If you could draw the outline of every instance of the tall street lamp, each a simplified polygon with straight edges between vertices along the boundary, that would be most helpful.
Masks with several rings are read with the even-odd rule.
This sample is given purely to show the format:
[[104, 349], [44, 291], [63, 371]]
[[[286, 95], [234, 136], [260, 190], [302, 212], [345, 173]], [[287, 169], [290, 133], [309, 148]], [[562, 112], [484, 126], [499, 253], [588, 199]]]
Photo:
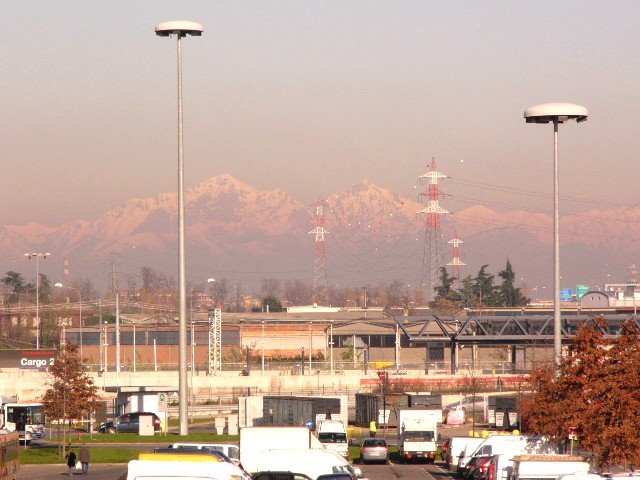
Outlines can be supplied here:
[[80, 290], [74, 287], [66, 286], [59, 282], [54, 284], [55, 287], [61, 288], [65, 288], [69, 290], [74, 290], [78, 293], [79, 297], [79, 324], [80, 338], [79, 342], [80, 348], [80, 356], [83, 360], [83, 329], [82, 306], [82, 295]]
[[566, 103], [549, 103], [530, 107], [524, 111], [524, 117], [527, 123], [553, 123], [554, 129], [554, 360], [556, 371], [558, 371], [561, 361], [562, 352], [561, 348], [561, 322], [560, 299], [560, 265], [559, 202], [558, 161], [558, 125], [571, 120], [582, 122], [588, 119], [588, 111], [584, 106]]
[[39, 258], [41, 257], [44, 259], [50, 255], [50, 253], [36, 252], [31, 253], [26, 253], [23, 255], [29, 259], [35, 257], [36, 261], [36, 349], [40, 349], [40, 330], [39, 307], [39, 285], [40, 281], [39, 274]]
[[154, 30], [158, 36], [170, 36], [175, 34], [177, 38], [178, 101], [178, 165], [179, 241], [179, 412], [180, 422], [179, 435], [188, 435], [188, 410], [187, 406], [188, 398], [187, 373], [186, 290], [184, 241], [185, 234], [184, 229], [184, 170], [183, 147], [183, 113], [182, 90], [182, 38], [188, 35], [199, 36], [203, 33], [203, 25], [189, 21], [168, 21], [157, 25]]

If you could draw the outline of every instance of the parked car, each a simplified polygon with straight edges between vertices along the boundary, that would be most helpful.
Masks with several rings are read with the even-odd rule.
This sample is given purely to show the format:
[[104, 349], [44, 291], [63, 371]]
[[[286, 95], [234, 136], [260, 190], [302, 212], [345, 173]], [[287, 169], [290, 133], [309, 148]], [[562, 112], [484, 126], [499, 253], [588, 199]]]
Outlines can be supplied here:
[[360, 458], [363, 463], [372, 462], [374, 461], [387, 463], [389, 458], [389, 450], [385, 440], [377, 438], [368, 438], [364, 440], [360, 450]]
[[458, 401], [444, 406], [444, 411], [448, 412], [449, 410], [460, 409], [464, 410], [468, 415], [474, 411], [474, 404], [475, 406], [475, 413], [483, 413], [487, 405], [485, 396], [480, 395], [472, 396], [474, 395], [465, 396]]
[[487, 455], [477, 455], [473, 456], [462, 470], [461, 475], [464, 480], [471, 480], [477, 477], [479, 471], [483, 462], [491, 460], [491, 456]]
[[123, 414], [111, 421], [101, 424], [98, 430], [101, 433], [107, 433], [111, 434], [120, 433], [138, 433], [140, 421], [139, 418], [142, 415], [148, 415], [153, 417], [153, 421], [154, 431], [158, 431], [161, 430], [161, 422], [158, 416], [151, 412], [132, 412]]

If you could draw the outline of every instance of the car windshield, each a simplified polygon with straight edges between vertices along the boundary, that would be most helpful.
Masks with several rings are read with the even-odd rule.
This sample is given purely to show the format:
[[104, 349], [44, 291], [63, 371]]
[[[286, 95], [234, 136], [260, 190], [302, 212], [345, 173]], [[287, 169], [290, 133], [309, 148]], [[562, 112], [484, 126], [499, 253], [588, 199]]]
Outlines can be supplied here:
[[324, 433], [322, 432], [317, 435], [321, 443], [346, 443], [347, 438], [345, 433], [338, 433], [328, 432]]

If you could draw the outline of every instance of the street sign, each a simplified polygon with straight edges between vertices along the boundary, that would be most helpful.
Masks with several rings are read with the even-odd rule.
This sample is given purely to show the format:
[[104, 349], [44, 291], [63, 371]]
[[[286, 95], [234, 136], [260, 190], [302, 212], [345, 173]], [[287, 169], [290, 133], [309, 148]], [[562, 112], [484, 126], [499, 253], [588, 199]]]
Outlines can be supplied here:
[[161, 412], [166, 412], [167, 410], [168, 403], [167, 394], [165, 393], [159, 393], [158, 396], [158, 411]]
[[566, 302], [571, 302], [573, 299], [573, 290], [570, 288], [563, 288], [565, 289], [561, 289], [561, 301]]
[[580, 284], [582, 285], [576, 285], [576, 289], [577, 299], [580, 300], [589, 290], [589, 285]]
[[56, 349], [28, 349], [18, 350], [0, 350], [0, 368], [10, 368], [29, 369], [45, 371], [54, 364], [58, 353]]

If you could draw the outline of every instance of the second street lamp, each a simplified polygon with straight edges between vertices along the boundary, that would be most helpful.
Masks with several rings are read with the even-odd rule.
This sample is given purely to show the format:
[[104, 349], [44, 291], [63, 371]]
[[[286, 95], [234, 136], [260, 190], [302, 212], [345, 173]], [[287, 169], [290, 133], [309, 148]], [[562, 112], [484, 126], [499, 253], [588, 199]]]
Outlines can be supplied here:
[[39, 306], [39, 285], [40, 281], [39, 268], [39, 258], [41, 257], [45, 260], [51, 253], [35, 252], [33, 253], [26, 253], [23, 255], [29, 259], [35, 256], [36, 262], [36, 349], [40, 349], [40, 337], [41, 333], [40, 331]]
[[553, 123], [554, 129], [554, 298], [554, 365], [557, 373], [561, 362], [562, 353], [561, 346], [561, 320], [560, 297], [560, 259], [559, 191], [558, 146], [558, 125], [571, 120], [582, 122], [588, 119], [588, 111], [584, 106], [566, 103], [548, 103], [531, 107], [525, 110], [524, 117], [527, 123]]
[[169, 21], [157, 25], [154, 30], [158, 36], [170, 36], [175, 34], [177, 38], [178, 74], [178, 210], [179, 232], [179, 424], [179, 435], [188, 435], [188, 415], [187, 356], [186, 303], [185, 251], [184, 246], [185, 233], [184, 222], [184, 170], [183, 147], [182, 68], [182, 38], [188, 35], [199, 36], [203, 33], [203, 25], [190, 21]]

